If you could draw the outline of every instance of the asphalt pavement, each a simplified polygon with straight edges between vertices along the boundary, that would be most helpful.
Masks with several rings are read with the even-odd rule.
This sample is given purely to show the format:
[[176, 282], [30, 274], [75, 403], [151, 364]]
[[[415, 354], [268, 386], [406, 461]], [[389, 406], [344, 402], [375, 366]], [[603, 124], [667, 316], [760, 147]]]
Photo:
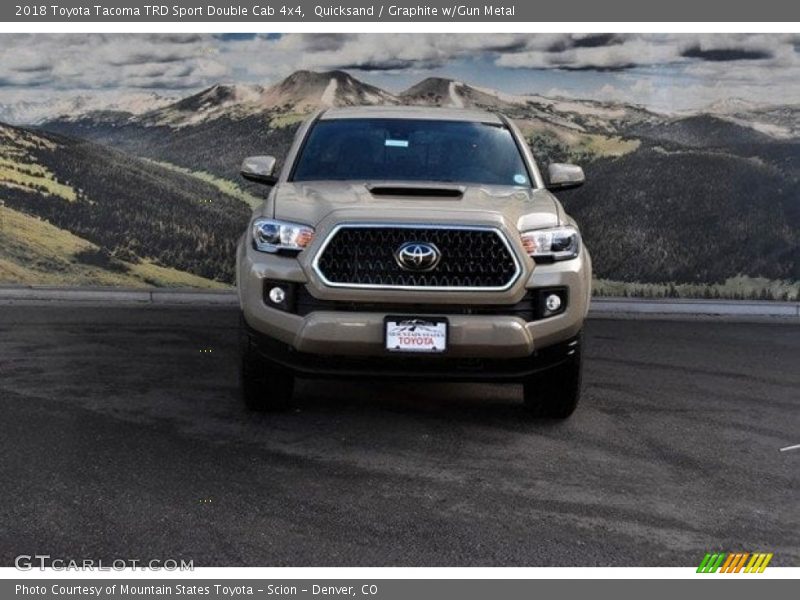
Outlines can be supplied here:
[[692, 566], [709, 550], [774, 552], [773, 565], [800, 566], [800, 451], [778, 451], [800, 442], [800, 326], [791, 324], [612, 320], [591, 320], [587, 325], [584, 401], [566, 423], [531, 419], [521, 406], [521, 388], [514, 385], [316, 381], [299, 384], [295, 410], [277, 415], [251, 415], [239, 404], [237, 372], [237, 312], [227, 307], [1, 305], [0, 322], [0, 565], [10, 567], [18, 554], [44, 554], [67, 559], [193, 559], [195, 566]]

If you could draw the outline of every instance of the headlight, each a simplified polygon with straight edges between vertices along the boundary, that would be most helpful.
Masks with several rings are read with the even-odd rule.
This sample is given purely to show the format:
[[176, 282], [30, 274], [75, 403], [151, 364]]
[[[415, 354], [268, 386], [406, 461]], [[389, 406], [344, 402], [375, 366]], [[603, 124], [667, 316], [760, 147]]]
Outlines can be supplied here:
[[538, 261], [555, 261], [571, 259], [578, 256], [580, 249], [580, 234], [576, 228], [569, 226], [564, 227], [527, 231], [521, 233], [523, 247], [530, 256]]
[[275, 253], [286, 250], [299, 252], [310, 243], [314, 235], [314, 229], [305, 225], [298, 224], [268, 219], [259, 218], [254, 221], [252, 227], [252, 236], [254, 247], [258, 250], [264, 252]]

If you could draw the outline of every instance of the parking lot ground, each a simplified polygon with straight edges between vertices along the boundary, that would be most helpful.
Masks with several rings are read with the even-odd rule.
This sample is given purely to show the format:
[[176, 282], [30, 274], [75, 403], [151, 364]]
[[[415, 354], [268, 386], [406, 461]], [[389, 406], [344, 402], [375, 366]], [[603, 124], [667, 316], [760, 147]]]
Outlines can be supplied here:
[[521, 388], [513, 385], [337, 381], [301, 382], [293, 411], [270, 415], [249, 414], [237, 398], [237, 312], [232, 308], [7, 305], [0, 310], [0, 564], [11, 566], [16, 555], [42, 553], [64, 558], [186, 559], [198, 566], [451, 566], [474, 565], [539, 566], [693, 566], [710, 550], [774, 552], [773, 565], [800, 565], [800, 451], [779, 452], [780, 448], [800, 443], [800, 325], [617, 320], [591, 320], [587, 323], [584, 401], [573, 417], [565, 423], [530, 419], [521, 405]]

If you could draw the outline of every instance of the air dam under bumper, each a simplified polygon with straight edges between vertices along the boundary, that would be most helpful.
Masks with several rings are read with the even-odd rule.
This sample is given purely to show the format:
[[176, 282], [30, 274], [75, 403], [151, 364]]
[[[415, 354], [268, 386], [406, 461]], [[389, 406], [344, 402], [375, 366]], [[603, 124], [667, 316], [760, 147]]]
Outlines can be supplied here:
[[455, 357], [451, 355], [430, 355], [396, 354], [376, 356], [342, 356], [300, 352], [289, 345], [259, 333], [245, 324], [244, 334], [248, 337], [249, 344], [267, 360], [299, 376], [309, 378], [342, 378], [363, 377], [376, 378], [463, 381], [496, 381], [519, 382], [534, 374], [553, 368], [561, 364], [579, 348], [580, 335], [534, 352], [528, 356], [512, 358], [477, 358]]
[[[259, 253], [249, 248], [241, 249], [238, 258], [238, 289], [244, 320], [252, 330], [286, 345], [295, 351], [312, 355], [367, 357], [380, 357], [384, 360], [393, 360], [384, 347], [384, 312], [360, 312], [318, 311], [302, 316], [285, 312], [266, 305], [263, 298], [263, 280], [292, 281], [302, 285], [309, 282], [297, 258]], [[589, 274], [591, 270], [588, 255], [583, 252], [577, 259], [550, 264], [538, 265], [520, 290], [520, 298], [526, 288], [543, 287], [569, 287], [569, 304], [565, 313], [531, 322], [513, 316], [448, 314], [447, 303], [464, 302], [470, 293], [453, 294], [443, 291], [430, 296], [441, 298], [441, 315], [449, 320], [449, 338], [446, 356], [453, 358], [490, 358], [505, 359], [529, 357], [536, 351], [572, 339], [578, 334], [588, 310], [590, 287]], [[412, 302], [423, 294], [391, 295], [396, 302]], [[378, 293], [386, 300], [387, 292], [372, 291], [370, 297], [374, 300]], [[416, 316], [410, 306], [408, 316]], [[403, 312], [392, 311], [399, 316]]]

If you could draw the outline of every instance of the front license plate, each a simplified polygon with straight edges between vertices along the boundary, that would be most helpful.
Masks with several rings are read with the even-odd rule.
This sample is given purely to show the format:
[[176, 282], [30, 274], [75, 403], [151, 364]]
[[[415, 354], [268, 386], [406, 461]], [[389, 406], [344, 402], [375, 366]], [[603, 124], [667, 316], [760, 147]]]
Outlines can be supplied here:
[[438, 353], [444, 352], [447, 347], [447, 332], [448, 324], [446, 320], [441, 318], [417, 317], [387, 317], [385, 321], [385, 346], [387, 350], [395, 352]]

